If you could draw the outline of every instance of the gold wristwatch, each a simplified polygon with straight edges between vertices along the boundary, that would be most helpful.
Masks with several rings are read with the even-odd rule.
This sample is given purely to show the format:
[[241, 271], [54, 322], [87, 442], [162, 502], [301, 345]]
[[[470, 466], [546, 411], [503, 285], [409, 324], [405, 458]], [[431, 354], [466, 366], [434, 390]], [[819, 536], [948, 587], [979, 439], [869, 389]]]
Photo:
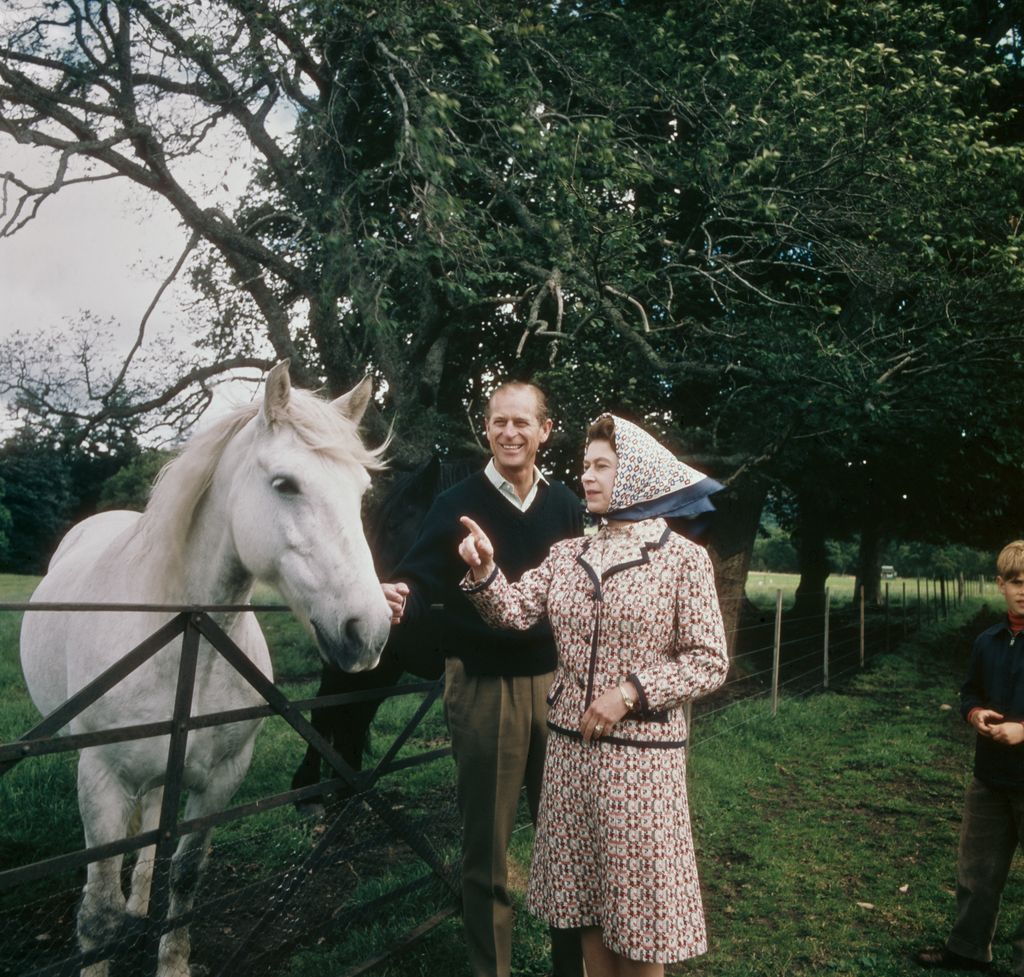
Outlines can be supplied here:
[[632, 712], [636, 704], [636, 700], [629, 695], [621, 683], [617, 686], [628, 714]]

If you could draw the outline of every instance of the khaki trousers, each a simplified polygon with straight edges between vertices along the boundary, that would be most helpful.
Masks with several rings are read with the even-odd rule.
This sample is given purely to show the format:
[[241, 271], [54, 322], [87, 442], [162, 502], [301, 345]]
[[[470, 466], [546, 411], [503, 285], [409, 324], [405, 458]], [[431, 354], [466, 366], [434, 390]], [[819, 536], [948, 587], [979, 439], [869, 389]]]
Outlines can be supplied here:
[[[552, 672], [537, 676], [468, 676], [460, 658], [446, 659], [445, 710], [457, 772], [457, 796], [461, 816], [463, 849], [462, 870], [463, 921], [469, 961], [474, 977], [510, 977], [513, 914], [507, 884], [507, 850], [513, 832], [520, 793], [525, 785], [531, 816], [536, 821], [546, 742], [547, 694], [553, 677]], [[577, 931], [552, 931], [556, 977], [573, 977], [583, 972]]]
[[[995, 932], [1002, 894], [1016, 849], [1024, 840], [1024, 793], [990, 788], [973, 778], [967, 790], [958, 851], [956, 897], [958, 914], [946, 946], [955, 953], [980, 961], [992, 961], [992, 939]], [[1013, 973], [1024, 976], [1024, 922], [1013, 933]]]

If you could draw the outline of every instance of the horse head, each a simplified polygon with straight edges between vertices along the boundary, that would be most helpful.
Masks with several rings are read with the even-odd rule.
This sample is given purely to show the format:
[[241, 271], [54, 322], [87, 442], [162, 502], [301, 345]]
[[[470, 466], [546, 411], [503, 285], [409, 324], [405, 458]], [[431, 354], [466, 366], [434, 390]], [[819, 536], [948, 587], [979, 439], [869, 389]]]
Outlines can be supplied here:
[[370, 483], [370, 471], [381, 468], [380, 453], [365, 449], [356, 430], [372, 394], [369, 376], [348, 393], [331, 402], [291, 387], [287, 361], [274, 366], [267, 378], [262, 406], [250, 424], [253, 433], [244, 458], [239, 460], [229, 488], [231, 534], [240, 564], [252, 575], [273, 585], [312, 633], [325, 661], [349, 672], [375, 667], [389, 633], [390, 615], [375, 573], [361, 518], [361, 500]]

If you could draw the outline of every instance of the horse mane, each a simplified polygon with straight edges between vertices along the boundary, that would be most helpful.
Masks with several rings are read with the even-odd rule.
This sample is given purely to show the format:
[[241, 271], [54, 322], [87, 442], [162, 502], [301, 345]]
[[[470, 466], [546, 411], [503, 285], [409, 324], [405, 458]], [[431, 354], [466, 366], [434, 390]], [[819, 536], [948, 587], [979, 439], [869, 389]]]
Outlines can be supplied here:
[[[191, 438], [178, 455], [162, 468], [156, 479], [146, 508], [125, 539], [121, 559], [139, 562], [158, 545], [162, 564], [161, 575], [167, 579], [179, 579], [182, 571], [186, 541], [196, 513], [213, 480], [214, 475], [228, 445], [261, 410], [261, 402], [255, 402], [238, 408]], [[279, 414], [272, 423], [290, 427], [299, 439], [313, 451], [335, 461], [357, 463], [372, 471], [379, 471], [386, 467], [383, 457], [389, 441], [374, 449], [366, 448], [359, 437], [357, 425], [329, 402], [307, 391], [292, 388], [284, 414]]]

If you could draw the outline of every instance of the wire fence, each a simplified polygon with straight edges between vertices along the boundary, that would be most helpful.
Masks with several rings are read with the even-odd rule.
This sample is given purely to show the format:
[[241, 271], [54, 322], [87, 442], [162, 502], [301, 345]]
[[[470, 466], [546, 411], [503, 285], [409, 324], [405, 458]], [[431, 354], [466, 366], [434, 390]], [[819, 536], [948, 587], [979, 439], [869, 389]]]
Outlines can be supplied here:
[[[454, 874], [459, 852], [459, 827], [449, 763], [442, 774], [423, 773], [450, 751], [437, 699], [443, 680], [348, 695], [289, 702], [293, 711], [373, 696], [395, 699], [396, 729], [377, 733], [381, 764], [363, 778], [340, 777], [314, 788], [249, 799], [223, 816], [208, 853], [210, 866], [199, 903], [189, 914], [197, 960], [212, 974], [276, 974], [291, 954], [336, 940], [338, 934], [387, 917], [398, 921], [381, 936], [356, 943], [339, 975], [357, 977], [411, 946], [416, 940], [458, 910]], [[782, 588], [776, 588], [771, 606], [745, 605], [742, 624], [728, 636], [732, 653], [728, 679], [715, 694], [687, 706], [692, 748], [701, 749], [714, 739], [778, 711], [784, 698], [836, 687], [862, 668], [869, 656], [881, 653], [923, 625], [947, 620], [957, 605], [995, 591], [991, 581], [959, 578], [885, 581], [877, 604], [868, 605], [863, 590], [845, 601], [829, 593], [805, 594], [787, 611]], [[20, 977], [74, 974], [92, 958], [81, 953], [75, 939], [75, 914], [87, 852], [11, 867], [0, 860], [0, 974]], [[74, 792], [73, 772], [65, 765], [59, 777], [43, 771], [42, 788], [29, 777], [4, 797], [25, 807], [0, 813], [0, 826], [12, 818], [45, 819], [48, 791]], [[119, 934], [111, 977], [153, 973], [148, 947], [170, 924], [161, 921], [155, 928], [138, 923]], [[52, 748], [37, 737], [0, 746], [0, 770], [31, 756], [38, 762], [56, 761], [53, 751], [89, 745], [71, 740]], [[319, 796], [328, 803], [325, 819], [312, 823], [293, 813], [290, 801]], [[168, 840], [158, 853], [157, 875], [171, 871]], [[764, 700], [765, 712], [734, 709], [738, 704]], [[0, 605], [0, 611], [25, 609], [17, 605]], [[64, 814], [64, 830], [75, 831]]]
[[[345, 927], [386, 903], [393, 905], [418, 893], [419, 904], [452, 903], [458, 893], [454, 822], [439, 816], [450, 805], [444, 793], [411, 800], [384, 779], [448, 755], [447, 748], [420, 749], [415, 756], [399, 755], [428, 714], [440, 690], [439, 683], [418, 683], [381, 691], [381, 696], [416, 695], [420, 700], [372, 770], [355, 772], [302, 714], [302, 709], [359, 697], [336, 696], [293, 703], [256, 667], [209, 614], [250, 612], [253, 607], [147, 607], [130, 605], [117, 608], [126, 612], [171, 612], [172, 618], [12, 743], [0, 745], [0, 766], [8, 825], [48, 818], [51, 806], [65, 811], [74, 776], [67, 764], [41, 783], [11, 776], [37, 761], [56, 760], [72, 751], [121, 747], [128, 751], [110, 760], [127, 766], [137, 759], [140, 742], [166, 737], [166, 767], [160, 780], [144, 779], [140, 794], [159, 787], [158, 817], [130, 836], [74, 851], [58, 841], [52, 854], [0, 869], [0, 973], [28, 977], [73, 974], [102, 962], [112, 975], [178, 974], [166, 964], [168, 936], [178, 939], [188, 925], [202, 932], [205, 971], [225, 977], [279, 973], [283, 955], [336, 927]], [[181, 804], [185, 792], [206, 786], [186, 765], [188, 738], [199, 731], [274, 715], [318, 749], [335, 776], [317, 785], [264, 795], [227, 808], [191, 812]], [[172, 715], [141, 724], [58, 735], [67, 725], [155, 658], [169, 652], [179, 664]], [[267, 704], [201, 715], [192, 712], [199, 655], [222, 658]], [[97, 889], [91, 880], [75, 921], [82, 870], [105, 862], [122, 884]], [[292, 803], [319, 797], [331, 802], [331, 817], [313, 826], [292, 813]], [[32, 605], [4, 605], [23, 612], [109, 611], [113, 605]], [[201, 862], [210, 863], [199, 903], [194, 903]], [[89, 792], [82, 807], [96, 817], [98, 800]], [[130, 871], [121, 864], [124, 855], [140, 853]], [[206, 834], [218, 827], [218, 843], [208, 849]], [[132, 885], [127, 907], [121, 890]], [[51, 842], [44, 832], [26, 836]], [[55, 786], [62, 796], [48, 797]]]
[[[891, 651], [894, 645], [926, 625], [948, 621], [952, 613], [969, 601], [983, 600], [995, 593], [995, 583], [982, 577], [955, 576], [882, 581], [878, 602], [868, 603], [863, 585], [845, 599], [838, 598], [829, 590], [803, 594], [790, 610], [784, 610], [786, 591], [773, 587], [773, 606], [748, 608], [747, 621], [728, 634], [732, 655], [728, 679], [713, 695], [688, 706], [691, 749], [734, 728], [718, 720], [711, 735], [701, 734], [701, 726], [713, 717], [722, 717], [734, 704], [765, 698], [770, 716], [775, 716], [784, 695], [804, 695], [836, 686], [862, 669], [870, 655]], [[747, 713], [736, 725], [746, 725], [760, 717]], [[748, 602], [746, 595], [736, 600]]]

